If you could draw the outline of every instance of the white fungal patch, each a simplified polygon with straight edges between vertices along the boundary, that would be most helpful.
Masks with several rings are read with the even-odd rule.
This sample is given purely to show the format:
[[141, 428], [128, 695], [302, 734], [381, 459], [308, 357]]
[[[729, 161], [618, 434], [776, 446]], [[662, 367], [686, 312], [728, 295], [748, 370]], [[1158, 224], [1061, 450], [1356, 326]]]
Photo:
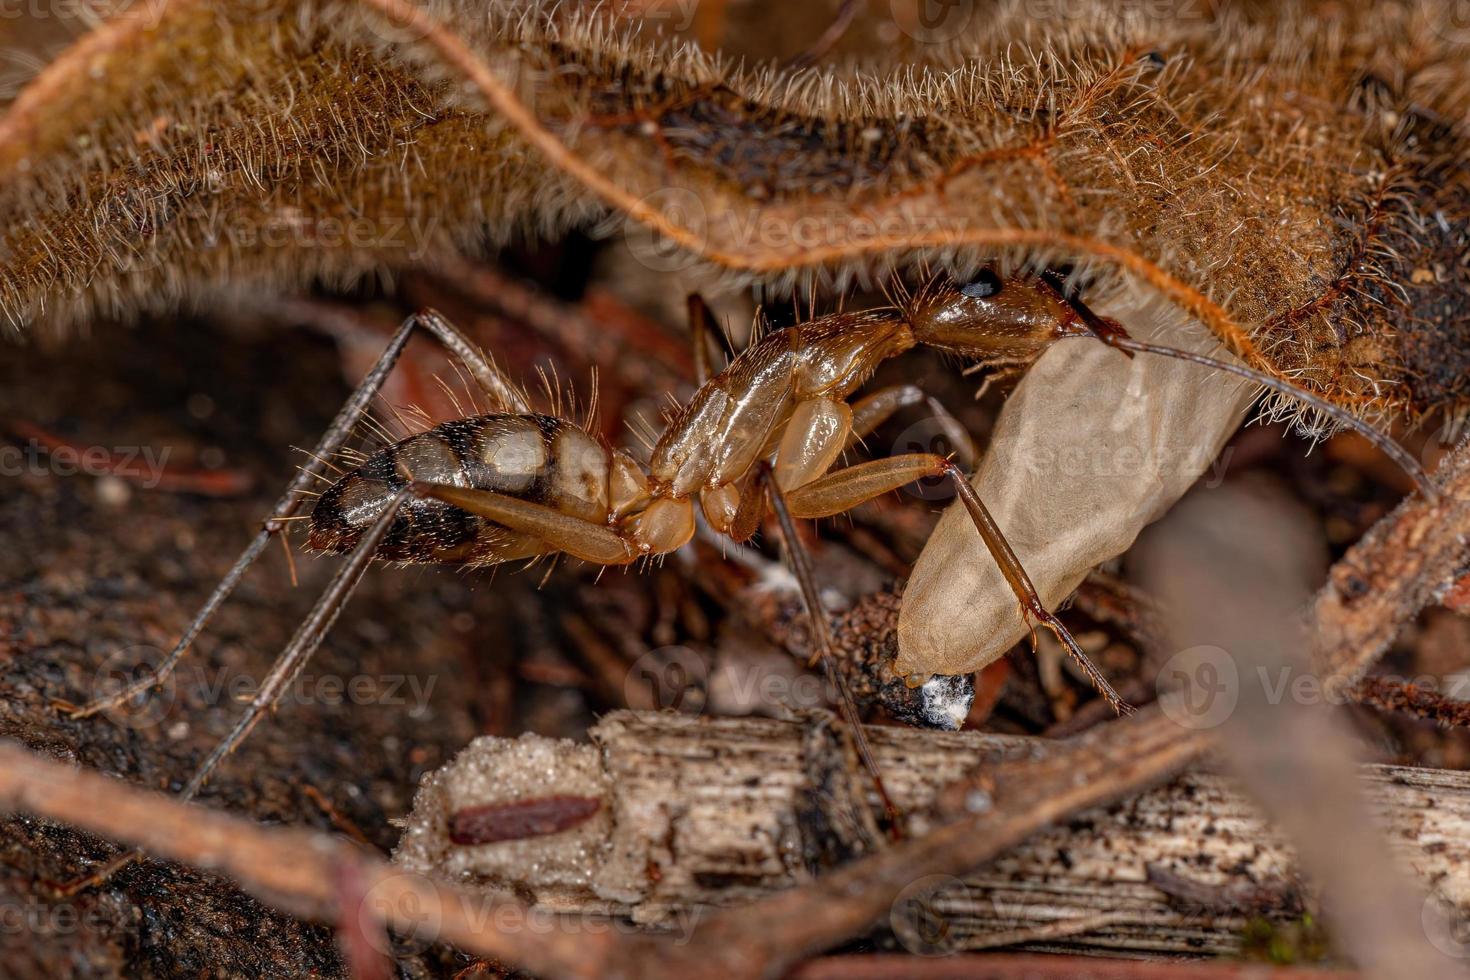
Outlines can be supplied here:
[[[972, 482], [1027, 571], [1046, 607], [1052, 610], [1077, 588], [1090, 569], [1126, 551], [1142, 528], [1160, 516], [1206, 472], [1218, 473], [1217, 457], [1255, 394], [1255, 385], [1176, 359], [1140, 354], [1133, 359], [1088, 338], [1060, 340], [1034, 363], [1003, 409], [989, 450]], [[897, 670], [906, 675], [969, 674], [996, 660], [1028, 633], [1017, 600], [962, 507], [952, 505], [928, 541], [906, 589], [899, 619]], [[1136, 338], [1227, 358], [1213, 334], [1141, 286], [1094, 304], [1098, 312], [1116, 319]]]
[[967, 683], [968, 678], [963, 676], [934, 676], [924, 683], [920, 690], [926, 722], [938, 729], [954, 731], [959, 730], [968, 717], [975, 698], [975, 689], [973, 683]]

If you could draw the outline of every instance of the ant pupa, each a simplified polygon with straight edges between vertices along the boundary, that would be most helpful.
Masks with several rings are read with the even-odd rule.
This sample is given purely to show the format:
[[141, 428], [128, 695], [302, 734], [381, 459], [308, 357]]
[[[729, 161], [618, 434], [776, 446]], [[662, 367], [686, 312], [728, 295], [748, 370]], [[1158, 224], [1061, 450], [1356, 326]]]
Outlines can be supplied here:
[[[1358, 431], [1395, 459], [1428, 494], [1434, 487], [1414, 459], [1385, 437], [1335, 405], [1252, 369], [1169, 347], [1133, 341], [1119, 324], [1096, 315], [1053, 274], [1006, 278], [986, 268], [964, 283], [937, 277], [888, 308], [830, 314], [763, 335], [715, 374], [708, 361], [712, 318], [697, 298], [689, 306], [700, 387], [671, 417], [645, 466], [562, 416], [535, 412], [525, 394], [448, 321], [428, 309], [408, 318], [333, 421], [262, 527], [200, 609], [166, 659], [152, 672], [119, 691], [69, 711], [76, 717], [90, 717], [145, 693], [164, 681], [267, 544], [290, 525], [308, 487], [341, 451], [415, 330], [424, 328], [460, 362], [493, 405], [489, 412], [446, 421], [362, 458], [318, 497], [309, 519], [309, 547], [347, 557], [269, 671], [243, 715], [187, 782], [180, 796], [194, 797], [220, 762], [247, 736], [313, 654], [373, 560], [478, 567], [560, 553], [601, 566], [627, 565], [673, 552], [692, 540], [698, 508], [711, 529], [736, 541], [749, 540], [773, 511], [813, 625], [815, 643], [861, 758], [873, 773], [880, 798], [888, 802], [854, 705], [834, 661], [832, 636], [807, 557], [795, 533], [795, 520], [831, 517], [924, 478], [947, 478], [1014, 594], [1026, 623], [1050, 630], [1109, 704], [1120, 713], [1129, 709], [1058, 618], [1043, 605], [1029, 576], [964, 472], [950, 459], [933, 453], [913, 453], [838, 466], [843, 453], [905, 406], [924, 400], [950, 424], [959, 424], [916, 386], [906, 385], [857, 395], [882, 362], [921, 345], [982, 363], [1027, 363], [1060, 339], [1089, 338], [1134, 353], [1178, 357], [1249, 378]], [[94, 885], [139, 856], [130, 852], [72, 887]]]

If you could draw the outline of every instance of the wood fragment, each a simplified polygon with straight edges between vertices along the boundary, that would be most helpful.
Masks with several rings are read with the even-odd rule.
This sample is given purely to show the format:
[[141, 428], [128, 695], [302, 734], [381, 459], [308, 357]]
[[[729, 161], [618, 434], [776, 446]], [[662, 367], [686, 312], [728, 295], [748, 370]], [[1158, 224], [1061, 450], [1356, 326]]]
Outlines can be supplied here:
[[[588, 854], [586, 883], [570, 888], [564, 876], [530, 870], [511, 847], [449, 847], [437, 825], [444, 805], [466, 805], [468, 784], [454, 770], [474, 765], [466, 756], [426, 781], [396, 860], [415, 871], [492, 888], [508, 885], [560, 910], [610, 912], [669, 929], [699, 906], [742, 904], [814, 879], [802, 857], [822, 848], [811, 836], [829, 824], [811, 814], [841, 801], [812, 798], [804, 755], [806, 723], [751, 720], [704, 721], [670, 714], [619, 712], [606, 717], [593, 731], [594, 745], [567, 748], [599, 766], [613, 819], [597, 839], [563, 834], [566, 846]], [[1055, 928], [1059, 934], [1030, 938], [1043, 948], [1118, 954], [1238, 954], [1252, 921], [1287, 928], [1312, 904], [1300, 881], [1295, 851], [1227, 778], [1192, 771], [1169, 784], [1112, 807], [1074, 814], [1066, 825], [1043, 832], [975, 873], [948, 879], [935, 901], [956, 949], [989, 949], [999, 937], [1025, 942], [1032, 929]], [[1360, 769], [1361, 787], [1387, 831], [1395, 854], [1459, 913], [1470, 912], [1470, 773], [1372, 765]], [[1037, 763], [1070, 743], [972, 733], [942, 733], [880, 728], [870, 734], [894, 801], [927, 830], [939, 805], [961, 812], [977, 791], [995, 795], [992, 765], [1001, 759]], [[514, 740], [484, 740], [465, 752], [470, 757], [492, 745], [502, 766], [514, 770]], [[957, 794], [951, 781], [972, 770], [987, 776]], [[915, 867], [905, 883], [920, 882], [927, 872]], [[474, 789], [493, 792], [494, 783], [478, 783]], [[1089, 928], [1061, 932], [1077, 922]]]
[[1387, 648], [1402, 626], [1448, 589], [1465, 568], [1466, 539], [1470, 532], [1470, 441], [1464, 441], [1444, 461], [1435, 475], [1443, 490], [1437, 502], [1413, 495], [1377, 524], [1332, 567], [1327, 583], [1317, 595], [1311, 612], [1315, 668], [1326, 692], [1339, 694], [1358, 681]]

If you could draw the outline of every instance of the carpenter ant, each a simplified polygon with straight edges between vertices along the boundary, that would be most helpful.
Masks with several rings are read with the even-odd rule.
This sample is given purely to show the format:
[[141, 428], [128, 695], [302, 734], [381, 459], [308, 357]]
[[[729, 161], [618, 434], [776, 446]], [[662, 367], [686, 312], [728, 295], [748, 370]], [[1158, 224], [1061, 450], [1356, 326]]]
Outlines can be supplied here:
[[[861, 757], [878, 777], [859, 720], [831, 656], [832, 642], [808, 561], [794, 531], [794, 519], [830, 517], [921, 479], [947, 476], [1018, 601], [1025, 621], [1051, 630], [1115, 711], [1129, 710], [1061, 622], [1044, 607], [1023, 567], [959, 465], [942, 456], [919, 452], [833, 469], [843, 452], [903, 407], [927, 400], [947, 426], [959, 424], [913, 385], [888, 388], [851, 401], [881, 362], [920, 345], [993, 365], [1029, 362], [1057, 340], [1084, 336], [1122, 350], [1180, 357], [1252, 379], [1354, 428], [1394, 457], [1428, 493], [1433, 488], [1414, 458], [1360, 421], [1323, 400], [1249, 368], [1130, 339], [1120, 325], [1096, 315], [1054, 274], [1005, 278], [988, 268], [964, 283], [935, 279], [891, 308], [829, 315], [766, 334], [711, 377], [707, 336], [713, 325], [702, 301], [690, 299], [700, 386], [659, 437], [646, 468], [625, 452], [610, 448], [571, 421], [533, 411], [526, 396], [460, 332], [432, 310], [410, 316], [341, 410], [264, 525], [200, 610], [170, 654], [148, 677], [70, 712], [84, 718], [117, 706], [163, 682], [269, 541], [288, 526], [313, 481], [342, 449], [416, 328], [427, 329], [468, 371], [496, 410], [447, 422], [374, 452], [320, 495], [309, 518], [309, 546], [348, 557], [278, 658], [242, 718], [199, 767], [180, 795], [195, 796], [219, 762], [245, 738], [312, 655], [373, 559], [479, 567], [560, 552], [598, 565], [624, 565], [674, 551], [689, 542], [696, 529], [696, 505], [712, 529], [740, 542], [756, 533], [769, 507], [777, 517], [814, 627], [817, 650], [835, 687]], [[75, 890], [99, 882], [138, 856], [132, 852], [71, 887]]]

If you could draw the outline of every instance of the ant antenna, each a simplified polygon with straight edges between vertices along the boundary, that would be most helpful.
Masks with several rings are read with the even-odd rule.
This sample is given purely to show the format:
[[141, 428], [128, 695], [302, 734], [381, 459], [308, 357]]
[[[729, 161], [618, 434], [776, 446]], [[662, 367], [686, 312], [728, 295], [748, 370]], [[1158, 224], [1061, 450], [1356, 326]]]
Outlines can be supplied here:
[[1133, 339], [1119, 326], [1097, 315], [1056, 276], [1043, 274], [1042, 279], [1072, 306], [1091, 330], [1094, 339], [1128, 354], [1136, 352], [1160, 355], [1209, 367], [1253, 381], [1273, 391], [1293, 399], [1356, 432], [1389, 457], [1412, 479], [1429, 500], [1438, 500], [1440, 491], [1415, 457], [1395, 441], [1341, 407], [1315, 394], [1283, 380], [1250, 367], [1182, 349]]
[[1121, 350], [1161, 355], [1206, 366], [1251, 380], [1279, 393], [1294, 399], [1355, 431], [1389, 457], [1410, 476], [1429, 500], [1438, 500], [1438, 489], [1417, 460], [1402, 446], [1349, 412], [1319, 396], [1279, 379], [1249, 367], [1177, 348], [1144, 342], [1116, 334], [1098, 336], [1103, 343]]

